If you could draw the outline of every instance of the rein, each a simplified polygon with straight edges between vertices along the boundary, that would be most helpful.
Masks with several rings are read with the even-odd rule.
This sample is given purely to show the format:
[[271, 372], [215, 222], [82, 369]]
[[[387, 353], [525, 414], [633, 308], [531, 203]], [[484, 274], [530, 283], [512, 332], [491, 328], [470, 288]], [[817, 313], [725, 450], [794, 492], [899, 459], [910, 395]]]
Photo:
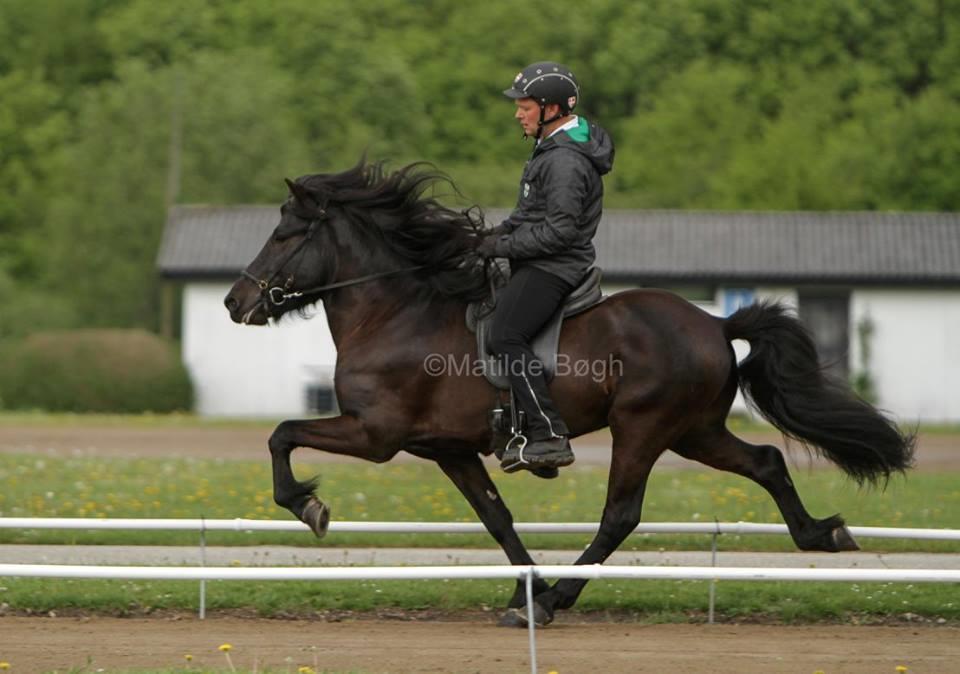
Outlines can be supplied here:
[[287, 300], [334, 289], [358, 285], [377, 279], [424, 269], [428, 265], [420, 265], [370, 274], [352, 279], [327, 284], [298, 291], [289, 291], [295, 280], [294, 274], [290, 274], [284, 284], [271, 286], [271, 282], [294, 257], [299, 254], [306, 245], [312, 238], [318, 225], [326, 214], [326, 203], [319, 208], [315, 217], [310, 220], [307, 230], [302, 240], [283, 260], [277, 267], [277, 271], [265, 278], [259, 279], [245, 269], [241, 272], [242, 276], [255, 284], [259, 289], [264, 305], [282, 306]]
[[241, 273], [244, 277], [254, 282], [261, 290], [261, 294], [277, 307], [284, 304], [287, 299], [295, 298], [339, 288], [357, 285], [381, 278], [419, 270], [424, 268], [428, 265], [420, 265], [411, 267], [375, 273], [356, 278], [315, 287], [299, 291], [288, 292], [289, 282], [284, 287], [278, 286], [268, 287], [268, 282], [256, 278], [245, 270]]

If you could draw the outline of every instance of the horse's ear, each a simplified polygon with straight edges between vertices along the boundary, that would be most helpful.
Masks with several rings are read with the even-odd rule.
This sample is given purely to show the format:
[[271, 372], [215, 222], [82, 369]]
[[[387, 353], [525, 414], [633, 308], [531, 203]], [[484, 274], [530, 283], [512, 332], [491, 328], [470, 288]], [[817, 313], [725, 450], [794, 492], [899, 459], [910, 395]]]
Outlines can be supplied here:
[[291, 193], [297, 201], [303, 204], [308, 204], [310, 201], [310, 195], [303, 186], [287, 178], [283, 178]]

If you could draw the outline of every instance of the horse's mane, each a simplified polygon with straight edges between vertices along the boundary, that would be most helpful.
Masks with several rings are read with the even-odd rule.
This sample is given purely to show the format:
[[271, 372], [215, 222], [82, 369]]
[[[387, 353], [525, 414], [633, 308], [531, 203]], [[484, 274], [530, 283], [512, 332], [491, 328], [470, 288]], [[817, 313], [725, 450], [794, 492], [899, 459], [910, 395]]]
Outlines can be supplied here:
[[343, 211], [354, 225], [374, 234], [390, 252], [412, 266], [425, 265], [423, 270], [396, 277], [397, 284], [416, 284], [449, 298], [471, 301], [482, 298], [488, 291], [486, 269], [474, 252], [483, 223], [482, 212], [476, 207], [463, 211], [453, 210], [436, 201], [432, 188], [443, 182], [460, 194], [452, 180], [429, 163], [417, 162], [387, 173], [382, 162], [367, 163], [363, 158], [357, 165], [343, 173], [306, 175], [296, 181], [320, 202], [335, 206]]

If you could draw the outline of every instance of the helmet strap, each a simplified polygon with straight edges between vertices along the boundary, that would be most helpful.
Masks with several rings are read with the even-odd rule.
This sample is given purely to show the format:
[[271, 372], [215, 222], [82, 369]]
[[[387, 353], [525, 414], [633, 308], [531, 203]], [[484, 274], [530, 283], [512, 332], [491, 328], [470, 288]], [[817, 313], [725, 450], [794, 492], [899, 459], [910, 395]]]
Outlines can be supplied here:
[[545, 104], [540, 104], [540, 112], [537, 130], [535, 135], [535, 139], [540, 140], [543, 132], [543, 127], [548, 124], [550, 124], [560, 119], [565, 116], [562, 107], [558, 113], [553, 117], [551, 119], [545, 120]]

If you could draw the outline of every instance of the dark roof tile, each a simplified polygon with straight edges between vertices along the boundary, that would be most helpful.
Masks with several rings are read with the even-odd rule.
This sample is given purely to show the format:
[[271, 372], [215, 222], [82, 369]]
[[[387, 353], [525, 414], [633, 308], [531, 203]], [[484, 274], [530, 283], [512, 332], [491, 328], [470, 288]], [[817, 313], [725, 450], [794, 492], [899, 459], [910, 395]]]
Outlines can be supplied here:
[[[598, 261], [608, 278], [621, 278], [641, 282], [720, 282], [724, 281], [874, 283], [960, 283], [960, 213], [824, 212], [730, 212], [647, 210], [606, 210], [596, 238]], [[158, 259], [159, 272], [168, 277], [233, 276], [252, 260], [280, 218], [276, 206], [178, 206], [169, 213]], [[487, 221], [496, 225], [509, 211], [493, 208], [486, 213]]]

